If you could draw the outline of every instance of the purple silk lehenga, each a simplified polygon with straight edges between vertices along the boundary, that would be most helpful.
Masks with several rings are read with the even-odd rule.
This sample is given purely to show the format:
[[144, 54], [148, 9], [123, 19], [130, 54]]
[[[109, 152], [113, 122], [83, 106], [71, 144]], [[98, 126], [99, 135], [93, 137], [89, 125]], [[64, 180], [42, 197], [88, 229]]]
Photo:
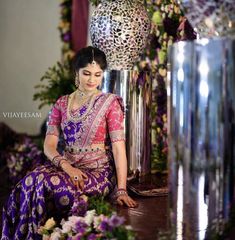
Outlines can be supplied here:
[[94, 96], [91, 100], [75, 111], [70, 111], [68, 106], [72, 96], [66, 95], [59, 98], [53, 107], [49, 117], [47, 134], [58, 135], [61, 128], [66, 146], [64, 153], [70, 163], [85, 172], [88, 178], [85, 182], [84, 190], [76, 189], [72, 183], [69, 176], [63, 171], [55, 166], [50, 162], [42, 166], [36, 168], [21, 180], [17, 184], [11, 193], [3, 209], [3, 221], [2, 240], [18, 240], [30, 239], [32, 240], [41, 239], [37, 232], [39, 226], [44, 224], [49, 217], [66, 217], [73, 203], [74, 199], [83, 194], [88, 196], [101, 195], [106, 196], [111, 193], [114, 188], [116, 183], [116, 179], [113, 156], [110, 148], [111, 142], [124, 141], [124, 135], [123, 120], [124, 116], [123, 111], [122, 99], [113, 94], [106, 94], [102, 93], [97, 96]]

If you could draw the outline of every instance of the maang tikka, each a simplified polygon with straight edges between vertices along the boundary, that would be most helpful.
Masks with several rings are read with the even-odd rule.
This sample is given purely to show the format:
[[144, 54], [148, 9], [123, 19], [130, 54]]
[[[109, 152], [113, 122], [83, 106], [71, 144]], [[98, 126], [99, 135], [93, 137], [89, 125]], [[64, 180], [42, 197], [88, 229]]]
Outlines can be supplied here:
[[92, 49], [92, 65], [95, 66], [96, 64], [96, 62], [94, 58], [94, 49]]

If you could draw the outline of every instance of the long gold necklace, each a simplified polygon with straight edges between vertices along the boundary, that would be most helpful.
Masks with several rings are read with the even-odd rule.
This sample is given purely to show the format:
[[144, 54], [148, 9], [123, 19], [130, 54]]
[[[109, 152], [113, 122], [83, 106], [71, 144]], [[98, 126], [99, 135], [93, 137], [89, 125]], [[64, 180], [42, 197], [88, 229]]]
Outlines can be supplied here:
[[[92, 107], [96, 97], [100, 92], [99, 90], [95, 90], [92, 94], [86, 94], [80, 90], [77, 90], [71, 94], [68, 99], [67, 113], [67, 117], [69, 120], [78, 121], [83, 120], [87, 115], [90, 111]], [[79, 105], [78, 109], [87, 102], [88, 104], [88, 106], [85, 113], [82, 115], [80, 117], [78, 112], [75, 117], [72, 113], [72, 107], [74, 100], [76, 97], [77, 96], [79, 104]]]

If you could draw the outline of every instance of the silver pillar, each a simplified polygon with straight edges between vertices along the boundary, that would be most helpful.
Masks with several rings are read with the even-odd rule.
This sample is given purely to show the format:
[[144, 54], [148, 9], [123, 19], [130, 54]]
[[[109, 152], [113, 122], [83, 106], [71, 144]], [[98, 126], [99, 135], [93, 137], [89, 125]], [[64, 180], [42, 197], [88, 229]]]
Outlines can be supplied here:
[[235, 139], [235, 41], [227, 39], [202, 39], [191, 42], [181, 42], [174, 44], [170, 51], [169, 62], [171, 74], [170, 81], [170, 90], [168, 110], [169, 116], [169, 155], [170, 177], [169, 181], [170, 185], [170, 212], [171, 224], [175, 239], [212, 239], [216, 234], [220, 235], [223, 232], [225, 224], [229, 221], [231, 210], [234, 206], [234, 195]]
[[102, 92], [109, 92], [114, 93], [122, 97], [124, 102], [125, 110], [125, 123], [126, 145], [127, 154], [129, 170], [129, 176], [140, 175], [145, 175], [150, 173], [151, 167], [150, 157], [151, 149], [151, 83], [149, 74], [145, 73], [138, 73], [137, 71], [123, 70], [112, 70], [105, 72], [102, 87]]

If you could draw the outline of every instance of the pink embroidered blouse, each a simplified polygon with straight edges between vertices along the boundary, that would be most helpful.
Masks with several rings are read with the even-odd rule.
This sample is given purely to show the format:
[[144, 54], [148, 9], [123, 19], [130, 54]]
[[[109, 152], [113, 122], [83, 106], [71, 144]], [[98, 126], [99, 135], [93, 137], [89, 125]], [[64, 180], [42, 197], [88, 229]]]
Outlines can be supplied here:
[[54, 135], [59, 136], [60, 130], [62, 130], [63, 135], [66, 146], [66, 148], [71, 147], [75, 147], [79, 149], [89, 149], [85, 154], [76, 154], [76, 158], [71, 152], [67, 152], [67, 156], [74, 161], [79, 161], [85, 157], [86, 160], [92, 159], [98, 156], [97, 153], [90, 153], [89, 150], [95, 144], [102, 144], [106, 146], [110, 145], [110, 142], [123, 141], [125, 140], [124, 131], [124, 109], [122, 100], [118, 95], [107, 93], [101, 93], [91, 101], [83, 105], [79, 108], [69, 113], [68, 108], [69, 95], [66, 95], [59, 98], [53, 107], [49, 116], [47, 131], [46, 135]]

